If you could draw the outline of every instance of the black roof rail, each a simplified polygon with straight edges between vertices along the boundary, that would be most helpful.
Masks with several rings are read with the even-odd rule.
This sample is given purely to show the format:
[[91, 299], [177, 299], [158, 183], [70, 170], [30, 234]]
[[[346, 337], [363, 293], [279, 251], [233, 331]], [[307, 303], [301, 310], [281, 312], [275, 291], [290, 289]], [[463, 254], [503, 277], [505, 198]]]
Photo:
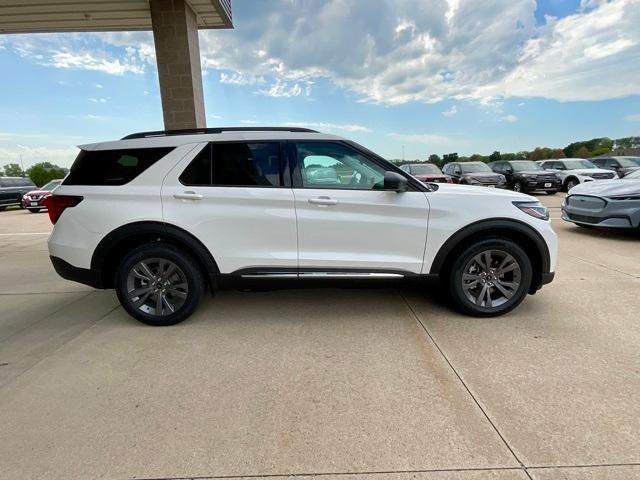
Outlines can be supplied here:
[[186, 129], [164, 130], [141, 132], [133, 133], [122, 137], [122, 140], [129, 139], [186, 135], [209, 134], [218, 134], [224, 132], [245, 132], [278, 131], [293, 132], [320, 133], [315, 130], [299, 127], [215, 127], [213, 128], [200, 128]]

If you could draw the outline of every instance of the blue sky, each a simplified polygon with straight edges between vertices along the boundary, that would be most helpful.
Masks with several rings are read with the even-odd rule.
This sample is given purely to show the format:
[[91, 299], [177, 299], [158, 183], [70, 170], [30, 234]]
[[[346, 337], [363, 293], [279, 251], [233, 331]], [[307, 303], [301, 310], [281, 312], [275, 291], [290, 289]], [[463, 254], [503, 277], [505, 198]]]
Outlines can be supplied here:
[[[389, 158], [405, 157], [411, 159], [452, 152], [463, 154], [526, 150], [539, 146], [561, 147], [573, 141], [600, 136], [616, 138], [640, 134], [640, 0], [490, 0], [377, 1], [233, 0], [235, 30], [200, 32], [207, 125], [306, 125], [353, 139]], [[0, 165], [22, 158], [26, 165], [45, 159], [68, 167], [74, 158], [77, 144], [116, 138], [133, 131], [163, 128], [152, 36], [146, 32], [96, 34], [21, 35], [0, 37]]]

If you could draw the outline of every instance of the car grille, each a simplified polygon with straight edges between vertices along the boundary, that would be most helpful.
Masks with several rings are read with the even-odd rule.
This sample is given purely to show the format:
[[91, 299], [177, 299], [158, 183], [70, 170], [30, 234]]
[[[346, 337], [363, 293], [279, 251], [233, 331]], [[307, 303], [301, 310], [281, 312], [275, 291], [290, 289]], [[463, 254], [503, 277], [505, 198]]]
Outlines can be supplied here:
[[446, 180], [441, 178], [437, 178], [429, 181], [432, 181], [430, 182], [439, 183], [446, 183]]
[[596, 210], [604, 208], [606, 202], [602, 199], [597, 197], [582, 195], [571, 195], [566, 198], [566, 204], [576, 208], [585, 209]]
[[559, 178], [555, 175], [540, 175], [536, 177], [538, 181], [551, 182], [559, 180], [557, 179]]
[[39, 200], [41, 197], [41, 195], [33, 195], [29, 196], [30, 200]]
[[614, 178], [615, 174], [612, 172], [610, 173], [596, 173], [592, 174], [592, 178], [597, 179], [610, 179]]
[[492, 176], [490, 177], [477, 177], [476, 180], [477, 180], [481, 183], [488, 184], [495, 184], [500, 182], [501, 178], [502, 177], [496, 176]]
[[584, 215], [574, 214], [569, 213], [568, 215], [569, 219], [574, 220], [580, 222], [595, 224], [599, 223], [602, 219], [597, 217], [588, 216]]

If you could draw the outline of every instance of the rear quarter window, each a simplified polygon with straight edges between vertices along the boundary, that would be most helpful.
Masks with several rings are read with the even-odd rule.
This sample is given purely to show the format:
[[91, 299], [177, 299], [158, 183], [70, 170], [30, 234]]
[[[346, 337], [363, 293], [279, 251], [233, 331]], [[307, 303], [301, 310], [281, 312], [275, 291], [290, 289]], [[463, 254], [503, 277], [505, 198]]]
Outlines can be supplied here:
[[70, 170], [69, 174], [64, 181], [63, 185], [123, 185], [131, 181], [163, 157], [173, 150], [173, 147], [164, 147], [162, 148], [128, 149], [112, 150], [99, 150], [95, 151], [81, 150]]

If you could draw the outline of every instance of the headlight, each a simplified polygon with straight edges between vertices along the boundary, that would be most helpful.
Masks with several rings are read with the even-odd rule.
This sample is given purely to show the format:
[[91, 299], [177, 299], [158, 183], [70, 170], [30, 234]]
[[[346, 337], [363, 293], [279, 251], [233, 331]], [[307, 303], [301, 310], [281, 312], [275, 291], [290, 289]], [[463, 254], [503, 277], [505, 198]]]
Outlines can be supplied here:
[[549, 220], [549, 213], [548, 209], [539, 202], [525, 201], [514, 201], [513, 204], [515, 206], [525, 213], [533, 217], [543, 220]]

